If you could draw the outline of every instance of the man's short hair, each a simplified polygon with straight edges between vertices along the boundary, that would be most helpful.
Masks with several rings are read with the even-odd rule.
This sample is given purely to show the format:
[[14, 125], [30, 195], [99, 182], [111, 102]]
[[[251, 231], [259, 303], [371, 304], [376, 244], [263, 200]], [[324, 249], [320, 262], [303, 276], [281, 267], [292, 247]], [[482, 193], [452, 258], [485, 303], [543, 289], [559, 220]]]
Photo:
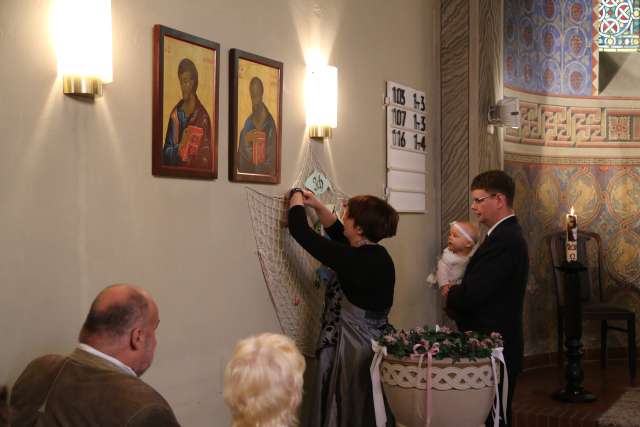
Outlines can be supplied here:
[[194, 87], [193, 89], [194, 95], [197, 90], [198, 86], [198, 73], [197, 68], [193, 62], [187, 58], [183, 58], [179, 64], [178, 69], [178, 78], [185, 72], [190, 72], [192, 76], [194, 83]]
[[477, 175], [473, 180], [471, 186], [471, 190], [483, 190], [489, 193], [502, 193], [506, 198], [508, 207], [512, 207], [515, 194], [515, 184], [511, 177], [503, 171], [499, 170], [490, 170]]
[[297, 425], [297, 411], [302, 398], [303, 376], [305, 365], [305, 360], [292, 340], [284, 335], [268, 333], [242, 339], [236, 346], [234, 354], [224, 372], [224, 400], [231, 410], [234, 427], [262, 426], [267, 427], [287, 427]]
[[385, 201], [377, 197], [369, 195], [359, 195], [349, 199], [347, 205], [349, 218], [353, 219], [355, 225], [361, 227], [366, 238], [374, 242], [380, 241], [381, 239], [394, 236], [396, 233], [399, 216], [396, 210]]
[[115, 302], [106, 307], [99, 307], [100, 297], [98, 296], [92, 305], [82, 328], [81, 335], [100, 335], [123, 336], [139, 321], [146, 318], [149, 310], [149, 305], [146, 297], [140, 292], [134, 289], [130, 289], [129, 294], [126, 300], [121, 302]]

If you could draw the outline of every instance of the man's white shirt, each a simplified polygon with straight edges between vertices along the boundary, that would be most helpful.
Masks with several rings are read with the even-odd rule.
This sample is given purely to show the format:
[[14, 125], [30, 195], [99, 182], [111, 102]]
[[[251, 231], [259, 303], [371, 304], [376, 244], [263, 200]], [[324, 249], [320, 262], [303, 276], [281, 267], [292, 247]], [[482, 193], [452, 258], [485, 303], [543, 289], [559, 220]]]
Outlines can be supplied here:
[[137, 377], [136, 373], [128, 366], [119, 360], [96, 349], [88, 345], [83, 343], [78, 343], [78, 349], [82, 350], [95, 356], [105, 360], [114, 365], [119, 369], [125, 373], [133, 376]]

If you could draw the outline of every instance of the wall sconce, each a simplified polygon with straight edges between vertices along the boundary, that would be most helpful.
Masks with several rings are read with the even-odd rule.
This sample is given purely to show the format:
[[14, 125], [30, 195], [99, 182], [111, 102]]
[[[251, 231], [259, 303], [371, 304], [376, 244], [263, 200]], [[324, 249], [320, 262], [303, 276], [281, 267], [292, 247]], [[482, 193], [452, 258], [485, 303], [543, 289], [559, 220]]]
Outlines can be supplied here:
[[330, 138], [332, 134], [332, 128], [337, 128], [337, 68], [332, 66], [324, 65], [312, 65], [307, 67], [307, 72], [305, 84], [305, 100], [307, 123], [309, 130], [309, 137], [313, 139], [319, 139]]
[[58, 67], [58, 75], [63, 77], [63, 90], [64, 94], [89, 97], [102, 96], [103, 90], [101, 85], [112, 82], [112, 43], [111, 0], [55, 0], [53, 23]]

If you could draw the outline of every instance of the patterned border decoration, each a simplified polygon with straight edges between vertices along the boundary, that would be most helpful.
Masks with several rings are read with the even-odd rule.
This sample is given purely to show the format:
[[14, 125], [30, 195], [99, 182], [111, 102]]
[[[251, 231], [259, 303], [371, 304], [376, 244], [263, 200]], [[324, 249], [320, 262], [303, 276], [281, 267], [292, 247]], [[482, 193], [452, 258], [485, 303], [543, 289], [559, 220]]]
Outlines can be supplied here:
[[543, 165], [565, 165], [586, 166], [590, 165], [609, 166], [636, 166], [640, 165], [640, 158], [602, 158], [572, 157], [567, 156], [559, 157], [552, 157], [544, 155], [534, 155], [513, 153], [505, 152], [505, 161], [530, 164]]
[[603, 148], [622, 147], [635, 148], [640, 147], [640, 109], [626, 109], [599, 107], [586, 107], [566, 105], [552, 105], [522, 100], [520, 104], [521, 124], [520, 129], [507, 129], [504, 141], [522, 144], [551, 146], [556, 147], [580, 147]]
[[592, 42], [591, 57], [592, 79], [592, 96], [597, 96], [599, 92], [599, 60], [598, 37], [599, 32], [598, 27], [598, 14], [599, 0], [593, 0], [592, 17]]

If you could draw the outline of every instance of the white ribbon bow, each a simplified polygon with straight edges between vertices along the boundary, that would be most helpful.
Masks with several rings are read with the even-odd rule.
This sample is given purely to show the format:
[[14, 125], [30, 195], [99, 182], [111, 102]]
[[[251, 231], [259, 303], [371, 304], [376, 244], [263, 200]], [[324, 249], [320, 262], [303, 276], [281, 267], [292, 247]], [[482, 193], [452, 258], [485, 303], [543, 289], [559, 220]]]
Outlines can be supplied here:
[[491, 360], [495, 393], [495, 399], [492, 411], [493, 411], [494, 427], [499, 427], [500, 413], [501, 406], [500, 403], [500, 398], [501, 400], [499, 389], [498, 373], [496, 359], [504, 366], [504, 378], [502, 386], [502, 405], [503, 413], [506, 417], [508, 393], [508, 378], [506, 362], [504, 358], [502, 347], [492, 349]]
[[372, 339], [371, 342], [374, 355], [370, 369], [370, 373], [372, 384], [373, 397], [376, 422], [376, 427], [382, 427], [386, 426], [387, 420], [386, 412], [385, 408], [380, 376], [380, 366], [383, 359], [387, 354], [387, 350], [386, 346], [382, 346]]
[[[432, 401], [432, 377], [433, 355], [437, 354], [439, 349], [432, 347], [428, 349], [422, 344], [416, 344], [413, 349], [413, 353], [410, 357], [413, 359], [418, 358], [418, 370], [421, 371], [423, 362], [425, 355], [427, 358], [426, 387], [425, 401], [417, 405], [418, 418], [425, 418], [425, 427], [431, 427]], [[427, 350], [425, 353], [416, 353], [419, 346]], [[423, 415], [422, 411], [423, 407], [426, 414], [426, 416]], [[414, 396], [418, 396], [417, 392]], [[437, 331], [438, 326], [436, 326]]]

